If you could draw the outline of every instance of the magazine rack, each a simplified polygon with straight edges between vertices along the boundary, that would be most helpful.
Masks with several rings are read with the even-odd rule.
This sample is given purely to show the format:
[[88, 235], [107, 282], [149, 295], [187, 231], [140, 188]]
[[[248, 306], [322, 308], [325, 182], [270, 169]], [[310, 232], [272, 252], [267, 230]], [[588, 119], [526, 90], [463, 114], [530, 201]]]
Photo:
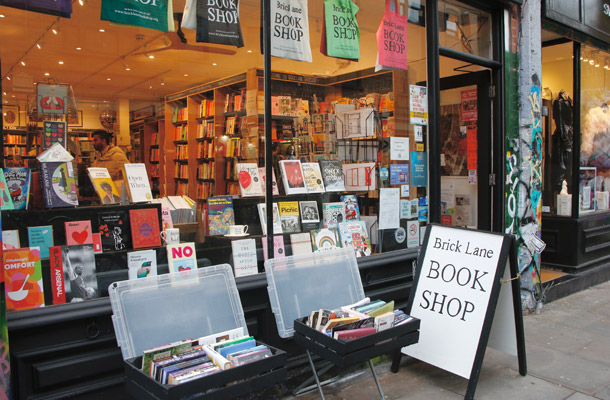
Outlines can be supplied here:
[[347, 342], [334, 339], [307, 326], [305, 321], [311, 312], [321, 309], [333, 309], [362, 300], [365, 296], [353, 248], [347, 248], [325, 252], [267, 260], [265, 263], [271, 307], [276, 319], [279, 335], [283, 337], [294, 337], [295, 342], [305, 349], [320, 396], [324, 399], [322, 388], [311, 356], [312, 352], [340, 368], [367, 360], [380, 395], [383, 400], [383, 393], [375, 372], [371, 359], [383, 354], [395, 352], [418, 341], [420, 320], [414, 319], [402, 325]]
[[137, 399], [175, 400], [184, 398], [195, 399], [231, 399], [285, 380], [287, 354], [268, 345], [274, 356], [226, 370], [178, 385], [161, 384], [141, 371], [142, 352], [147, 349], [185, 339], [193, 339], [242, 327], [245, 335], [248, 335], [243, 309], [230, 265], [223, 264], [175, 274], [168, 274], [134, 280], [114, 283], [108, 288], [113, 312], [112, 318], [117, 339], [123, 355], [127, 391]]

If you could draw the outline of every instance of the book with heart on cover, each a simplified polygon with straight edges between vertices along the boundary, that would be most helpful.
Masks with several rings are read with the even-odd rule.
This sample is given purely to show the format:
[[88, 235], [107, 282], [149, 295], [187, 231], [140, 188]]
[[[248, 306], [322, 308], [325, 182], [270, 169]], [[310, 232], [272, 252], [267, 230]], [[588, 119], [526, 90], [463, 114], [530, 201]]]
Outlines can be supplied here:
[[65, 227], [66, 243], [68, 245], [73, 245], [92, 244], [93, 242], [91, 220], [83, 220], [81, 221], [68, 221], [64, 223]]
[[103, 251], [114, 251], [123, 250], [131, 247], [131, 240], [129, 218], [127, 210], [115, 210], [117, 211], [101, 212], [97, 213], [97, 229], [100, 234], [102, 247]]
[[237, 176], [239, 183], [242, 198], [243, 197], [263, 196], [263, 191], [257, 163], [237, 163]]

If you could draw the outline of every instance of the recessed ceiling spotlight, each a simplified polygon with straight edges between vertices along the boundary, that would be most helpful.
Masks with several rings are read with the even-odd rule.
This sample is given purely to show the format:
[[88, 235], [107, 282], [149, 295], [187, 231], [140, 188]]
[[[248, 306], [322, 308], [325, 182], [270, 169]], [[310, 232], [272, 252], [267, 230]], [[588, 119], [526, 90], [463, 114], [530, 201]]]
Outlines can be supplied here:
[[160, 85], [163, 86], [166, 84], [163, 82], [162, 81]]
[[43, 74], [46, 76], [49, 76], [51, 74], [47, 72]]
[[82, 6], [84, 6], [85, 3], [84, 0], [78, 0], [79, 4]]
[[5, 92], [3, 92], [3, 95], [6, 96], [8, 94]]
[[26, 66], [25, 62], [23, 60], [20, 62], [22, 66]]
[[112, 79], [110, 78], [106, 78], [107, 81], [110, 81]]
[[153, 88], [152, 84], [150, 87], [149, 85], [149, 89], [152, 89]]
[[0, 14], [0, 18], [5, 18], [5, 15], [4, 14]]
[[36, 43], [36, 47], [39, 49], [41, 49], [42, 46], [38, 43]]
[[17, 97], [15, 95], [11, 95], [12, 99], [13, 98]]
[[252, 50], [247, 50], [247, 53], [252, 53]]
[[105, 29], [101, 28], [100, 27], [99, 32], [103, 32], [101, 33], [105, 32]]
[[76, 47], [77, 52], [78, 51], [82, 50], [82, 48], [80, 47]]
[[62, 65], [65, 63], [63, 61], [59, 61], [58, 64]]
[[57, 35], [58, 33], [58, 29], [54, 28], [51, 29], [53, 30], [51, 30], [53, 34]]
[[127, 71], [131, 71], [131, 68], [129, 67], [125, 67], [126, 72]]
[[154, 59], [156, 57], [153, 55], [148, 55], [149, 60], [150, 59]]
[[217, 63], [212, 63], [213, 66], [217, 66]]
[[188, 74], [184, 74], [185, 78], [186, 77], [190, 76]]
[[5, 77], [8, 78], [6, 79], [10, 81], [11, 79], [11, 77], [10, 76]]

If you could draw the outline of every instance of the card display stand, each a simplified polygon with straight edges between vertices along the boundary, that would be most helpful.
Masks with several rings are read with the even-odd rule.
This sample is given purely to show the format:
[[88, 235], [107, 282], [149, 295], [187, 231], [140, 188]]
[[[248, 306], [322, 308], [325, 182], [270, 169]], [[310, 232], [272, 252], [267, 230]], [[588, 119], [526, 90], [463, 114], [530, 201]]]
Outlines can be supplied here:
[[324, 399], [322, 388], [311, 355], [313, 353], [341, 368], [361, 362], [368, 361], [381, 398], [385, 399], [374, 369], [371, 359], [384, 354], [395, 353], [403, 347], [419, 342], [420, 319], [413, 319], [401, 325], [350, 341], [336, 340], [306, 325], [307, 314], [320, 309], [332, 309], [355, 303], [365, 297], [354, 252], [351, 248], [268, 260], [265, 263], [271, 307], [275, 315], [280, 337], [293, 337], [296, 343], [305, 349], [320, 396]]
[[269, 346], [273, 355], [265, 359], [222, 371], [177, 385], [161, 384], [141, 371], [142, 355], [144, 350], [185, 339], [194, 339], [242, 327], [244, 335], [248, 335], [243, 309], [230, 265], [222, 264], [179, 273], [168, 274], [128, 281], [114, 282], [109, 289], [113, 313], [112, 319], [117, 340], [123, 354], [126, 390], [136, 399], [174, 400], [181, 399], [231, 399], [285, 380], [287, 353]]

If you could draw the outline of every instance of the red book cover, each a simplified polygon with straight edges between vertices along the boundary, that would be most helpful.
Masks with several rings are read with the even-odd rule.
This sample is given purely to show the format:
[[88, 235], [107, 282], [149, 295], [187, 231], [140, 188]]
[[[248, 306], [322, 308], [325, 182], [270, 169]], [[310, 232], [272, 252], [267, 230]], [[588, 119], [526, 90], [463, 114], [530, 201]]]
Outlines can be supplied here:
[[153, 208], [149, 209], [133, 209], [129, 210], [133, 247], [134, 249], [152, 247], [157, 247], [161, 246], [161, 242], [159, 220], [158, 210]]
[[23, 310], [35, 308], [44, 307], [44, 295], [40, 251], [38, 247], [27, 248], [22, 248], [3, 251], [3, 259], [4, 279], [6, 291], [6, 310]]
[[62, 259], [61, 246], [54, 246], [49, 248], [51, 282], [53, 299], [53, 304], [62, 304], [66, 303], [63, 268], [63, 263]]
[[351, 340], [363, 337], [371, 334], [376, 333], [376, 329], [373, 326], [368, 328], [362, 328], [349, 330], [339, 331], [334, 334], [334, 338], [345, 341]]

